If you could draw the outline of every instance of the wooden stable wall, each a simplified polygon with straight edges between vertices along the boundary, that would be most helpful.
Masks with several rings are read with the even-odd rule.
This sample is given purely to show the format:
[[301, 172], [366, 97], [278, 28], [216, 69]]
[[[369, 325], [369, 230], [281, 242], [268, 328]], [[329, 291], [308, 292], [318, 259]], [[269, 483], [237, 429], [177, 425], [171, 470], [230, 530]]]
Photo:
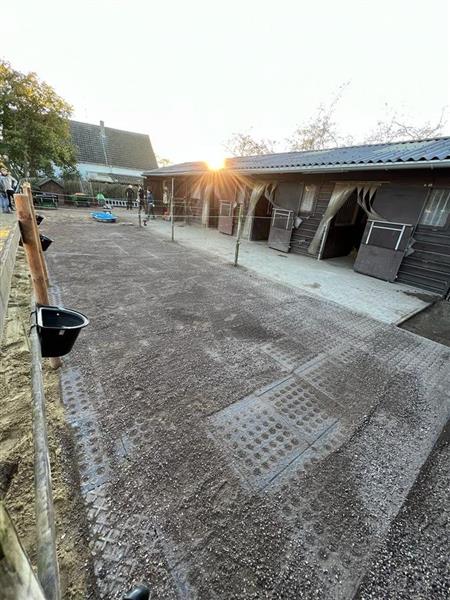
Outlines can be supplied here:
[[[291, 243], [291, 252], [314, 257], [308, 253], [309, 246], [329, 203], [336, 182], [381, 183], [374, 202], [374, 208], [388, 221], [414, 225], [413, 243], [400, 268], [398, 276], [399, 281], [446, 295], [450, 286], [450, 225], [439, 230], [418, 224], [426, 199], [428, 191], [433, 188], [446, 187], [450, 188], [450, 170], [417, 169], [409, 171], [360, 171], [320, 175], [282, 174], [250, 177], [247, 181], [256, 180], [275, 183], [290, 182], [307, 185], [315, 185], [317, 189], [312, 212], [307, 215], [295, 212], [302, 220], [300, 225], [292, 230]], [[186, 222], [201, 223], [202, 215], [203, 201], [191, 198], [190, 193], [191, 178], [182, 176], [176, 177], [175, 196], [186, 198]], [[232, 200], [225, 180], [220, 177], [211, 198], [209, 215], [209, 227], [217, 227], [220, 200]], [[344, 227], [341, 235], [345, 234]]]
[[398, 273], [397, 281], [422, 288], [436, 293], [442, 296], [449, 296], [450, 288], [450, 230], [434, 229], [418, 224], [413, 235], [414, 241], [412, 253], [404, 258]]
[[359, 173], [319, 176], [290, 176], [289, 181], [293, 179], [318, 186], [314, 210], [311, 215], [306, 217], [299, 215], [302, 219], [301, 225], [292, 231], [291, 248], [292, 253], [314, 256], [308, 253], [308, 248], [331, 198], [335, 183], [356, 181], [361, 182], [382, 182], [374, 201], [374, 207], [387, 221], [414, 225], [411, 248], [404, 258], [399, 270], [397, 281], [435, 292], [442, 296], [448, 296], [450, 292], [450, 218], [446, 227], [435, 228], [419, 224], [420, 219], [429, 191], [436, 188], [441, 189], [450, 188], [450, 174], [446, 171], [423, 170], [412, 172], [363, 172]]

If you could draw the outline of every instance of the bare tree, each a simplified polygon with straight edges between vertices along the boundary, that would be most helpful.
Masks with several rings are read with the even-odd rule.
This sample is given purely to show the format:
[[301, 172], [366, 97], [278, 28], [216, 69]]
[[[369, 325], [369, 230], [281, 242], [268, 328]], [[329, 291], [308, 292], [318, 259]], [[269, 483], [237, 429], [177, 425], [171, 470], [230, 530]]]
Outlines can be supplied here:
[[375, 127], [364, 140], [365, 143], [386, 143], [396, 141], [404, 141], [417, 139], [432, 138], [441, 135], [446, 124], [445, 117], [445, 109], [443, 109], [437, 122], [426, 121], [419, 125], [412, 125], [405, 120], [405, 116], [390, 108], [386, 104], [386, 117], [378, 121]]
[[174, 164], [172, 163], [174, 162], [169, 159], [160, 157], [157, 155], [156, 154], [156, 158], [158, 166], [159, 167], [164, 167]]
[[245, 133], [233, 133], [231, 137], [223, 145], [224, 149], [233, 156], [244, 156], [261, 155], [274, 153], [277, 151], [276, 146], [276, 142], [277, 141], [263, 138], [257, 139], [252, 136], [251, 132]]
[[345, 82], [339, 88], [329, 104], [321, 103], [317, 109], [315, 114], [305, 123], [298, 126], [294, 131], [291, 137], [286, 139], [288, 146], [291, 151], [300, 151], [319, 150], [336, 146], [344, 143], [349, 144], [352, 140], [348, 138], [343, 138], [339, 133], [337, 125], [335, 121], [335, 110], [350, 82]]
[[[340, 146], [348, 146], [356, 143], [352, 136], [342, 134], [335, 118], [335, 112], [344, 92], [351, 82], [346, 82], [341, 85], [329, 103], [321, 103], [314, 114], [307, 120], [296, 128], [290, 137], [285, 139], [285, 145], [289, 151], [307, 151], [320, 150]], [[411, 124], [411, 120], [386, 106], [386, 111], [384, 117], [378, 120], [373, 130], [358, 143], [362, 144], [381, 143], [428, 138], [432, 138], [442, 134], [446, 124], [444, 108], [437, 122], [427, 121], [417, 125]], [[225, 149], [234, 156], [262, 155], [277, 152], [283, 144], [275, 140], [253, 138], [253, 134], [249, 133], [235, 133], [224, 145]]]

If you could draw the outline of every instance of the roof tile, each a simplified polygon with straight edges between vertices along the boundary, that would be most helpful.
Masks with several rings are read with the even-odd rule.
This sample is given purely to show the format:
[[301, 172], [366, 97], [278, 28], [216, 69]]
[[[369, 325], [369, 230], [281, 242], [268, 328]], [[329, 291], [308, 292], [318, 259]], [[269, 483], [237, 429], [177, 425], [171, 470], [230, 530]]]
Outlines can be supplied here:
[[78, 162], [98, 164], [114, 167], [121, 167], [144, 170], [157, 168], [157, 164], [149, 136], [145, 134], [136, 133], [112, 128], [104, 127], [104, 137], [102, 137], [102, 126], [70, 120], [70, 125], [72, 137], [76, 150]]

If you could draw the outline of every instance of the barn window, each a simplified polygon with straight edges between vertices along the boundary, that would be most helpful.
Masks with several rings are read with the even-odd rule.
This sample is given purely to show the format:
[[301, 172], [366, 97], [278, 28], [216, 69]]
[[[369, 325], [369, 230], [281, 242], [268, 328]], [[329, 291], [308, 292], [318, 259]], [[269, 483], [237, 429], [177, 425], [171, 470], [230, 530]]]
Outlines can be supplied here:
[[435, 227], [445, 227], [450, 213], [450, 189], [433, 189], [428, 198], [423, 212], [420, 219], [420, 224]]
[[308, 214], [314, 211], [314, 204], [316, 193], [316, 185], [305, 185], [304, 188], [301, 200], [299, 212], [302, 214]]

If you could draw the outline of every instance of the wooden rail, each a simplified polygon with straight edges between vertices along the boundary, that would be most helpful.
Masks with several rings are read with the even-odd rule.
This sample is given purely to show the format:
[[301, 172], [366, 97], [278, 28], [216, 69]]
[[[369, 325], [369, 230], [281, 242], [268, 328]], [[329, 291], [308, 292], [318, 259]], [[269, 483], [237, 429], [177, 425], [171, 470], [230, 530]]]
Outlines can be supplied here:
[[48, 444], [44, 389], [42, 376], [40, 343], [38, 338], [35, 314], [35, 322], [31, 328], [30, 337], [31, 357], [33, 430], [34, 448], [34, 471], [37, 541], [37, 563], [38, 577], [44, 591], [47, 600], [60, 600], [60, 589], [59, 572], [55, 539], [55, 533], [54, 514]]
[[2, 337], [3, 328], [6, 316], [10, 292], [11, 281], [13, 273], [20, 234], [19, 229], [16, 223], [11, 224], [6, 223], [0, 227], [0, 341]]

